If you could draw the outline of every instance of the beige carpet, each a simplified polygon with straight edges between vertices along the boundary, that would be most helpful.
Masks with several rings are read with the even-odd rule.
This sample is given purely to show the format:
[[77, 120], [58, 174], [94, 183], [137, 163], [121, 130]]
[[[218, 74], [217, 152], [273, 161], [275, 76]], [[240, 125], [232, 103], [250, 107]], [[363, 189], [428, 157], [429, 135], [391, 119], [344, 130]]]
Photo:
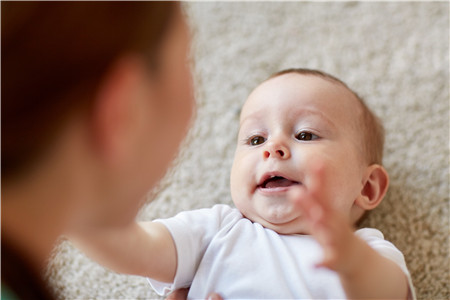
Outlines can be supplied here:
[[[308, 2], [198, 3], [191, 2], [185, 5], [194, 36], [193, 41], [194, 68], [198, 109], [196, 122], [174, 167], [163, 182], [154, 202], [144, 208], [139, 217], [146, 220], [171, 216], [182, 210], [211, 206], [216, 203], [231, 203], [228, 183], [238, 126], [238, 112], [248, 93], [272, 72], [289, 67], [305, 67], [322, 69], [341, 78], [363, 96], [384, 121], [387, 132], [385, 163], [391, 177], [390, 190], [382, 205], [370, 216], [365, 225], [377, 227], [404, 252], [412, 275], [419, 299], [450, 299], [449, 282], [449, 59], [449, 4], [444, 2], [369, 3], [365, 2], [313, 3]], [[67, 299], [112, 299], [157, 298], [143, 278], [114, 274], [95, 264], [67, 243], [63, 242], [50, 266], [50, 279], [60, 297]]]

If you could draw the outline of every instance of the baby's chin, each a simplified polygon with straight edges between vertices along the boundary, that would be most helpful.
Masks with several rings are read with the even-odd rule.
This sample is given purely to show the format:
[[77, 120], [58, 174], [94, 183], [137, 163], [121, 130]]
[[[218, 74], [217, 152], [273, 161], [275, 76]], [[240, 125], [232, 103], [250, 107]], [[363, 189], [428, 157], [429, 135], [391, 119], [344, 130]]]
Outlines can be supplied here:
[[310, 231], [307, 225], [302, 222], [301, 217], [297, 217], [293, 219], [284, 221], [280, 220], [268, 220], [260, 216], [249, 217], [245, 216], [253, 222], [261, 224], [264, 228], [270, 229], [280, 234], [296, 234], [309, 235]]

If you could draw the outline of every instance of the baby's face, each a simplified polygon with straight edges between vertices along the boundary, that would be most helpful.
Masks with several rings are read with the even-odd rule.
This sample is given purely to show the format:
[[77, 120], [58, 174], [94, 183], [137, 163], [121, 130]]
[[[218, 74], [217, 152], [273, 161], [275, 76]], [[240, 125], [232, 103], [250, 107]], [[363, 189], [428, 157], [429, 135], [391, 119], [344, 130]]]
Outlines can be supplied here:
[[293, 206], [287, 198], [287, 194], [293, 187], [301, 185], [308, 189], [309, 179], [315, 163], [320, 162], [325, 165], [324, 178], [321, 184], [324, 194], [331, 207], [348, 216], [349, 222], [355, 222], [362, 210], [354, 203], [361, 194], [364, 172], [367, 166], [363, 162], [360, 146], [362, 137], [358, 130], [356, 117], [360, 112], [360, 107], [354, 95], [343, 86], [316, 76], [291, 73], [279, 76], [266, 81], [253, 91], [242, 109], [238, 142], [231, 174], [231, 191], [233, 200], [238, 209], [248, 218], [278, 232], [287, 234], [294, 233], [309, 234], [308, 230], [298, 209]]

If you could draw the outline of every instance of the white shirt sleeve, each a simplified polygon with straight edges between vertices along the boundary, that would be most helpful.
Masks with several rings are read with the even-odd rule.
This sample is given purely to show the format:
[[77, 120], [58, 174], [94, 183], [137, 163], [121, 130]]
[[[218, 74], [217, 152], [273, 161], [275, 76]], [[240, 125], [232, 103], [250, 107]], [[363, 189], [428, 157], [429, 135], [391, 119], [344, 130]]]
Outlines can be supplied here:
[[171, 218], [154, 220], [163, 224], [167, 227], [173, 238], [177, 251], [177, 269], [175, 278], [173, 283], [166, 283], [154, 280], [149, 278], [148, 280], [153, 289], [160, 295], [166, 295], [172, 291], [181, 288], [190, 286], [196, 272], [199, 264], [208, 246], [218, 230], [224, 226], [232, 220], [242, 218], [242, 215], [227, 205], [217, 205], [208, 209], [204, 209], [182, 212]]
[[397, 264], [405, 274], [407, 278], [409, 289], [408, 299], [416, 300], [415, 290], [412, 283], [411, 276], [407, 268], [405, 260], [403, 254], [390, 242], [384, 239], [384, 236], [381, 231], [371, 228], [364, 228], [356, 231], [355, 234], [365, 241], [375, 250], [383, 256], [391, 260]]

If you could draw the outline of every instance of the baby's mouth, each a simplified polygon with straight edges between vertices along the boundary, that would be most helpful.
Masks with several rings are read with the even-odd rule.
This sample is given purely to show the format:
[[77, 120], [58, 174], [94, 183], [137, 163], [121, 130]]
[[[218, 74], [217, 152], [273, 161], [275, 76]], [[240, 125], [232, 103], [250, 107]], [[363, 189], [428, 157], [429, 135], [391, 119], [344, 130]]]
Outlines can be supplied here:
[[258, 184], [258, 188], [268, 189], [281, 188], [289, 187], [291, 186], [300, 184], [299, 182], [290, 180], [281, 176], [271, 176], [263, 181], [259, 186]]

